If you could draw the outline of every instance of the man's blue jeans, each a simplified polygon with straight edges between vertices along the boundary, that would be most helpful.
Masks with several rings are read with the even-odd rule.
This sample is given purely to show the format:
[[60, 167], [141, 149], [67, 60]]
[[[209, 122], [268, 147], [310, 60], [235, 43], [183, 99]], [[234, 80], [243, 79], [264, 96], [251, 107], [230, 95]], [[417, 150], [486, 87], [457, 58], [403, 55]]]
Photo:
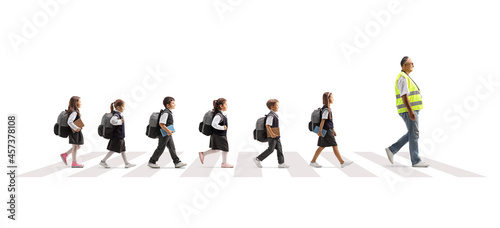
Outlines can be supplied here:
[[414, 165], [420, 162], [421, 160], [419, 156], [418, 146], [419, 132], [418, 124], [418, 120], [419, 110], [415, 111], [415, 119], [413, 122], [409, 117], [408, 112], [401, 113], [399, 114], [403, 119], [406, 125], [408, 132], [403, 136], [395, 143], [388, 148], [394, 154], [396, 154], [408, 141], [409, 143], [410, 155], [412, 164]]

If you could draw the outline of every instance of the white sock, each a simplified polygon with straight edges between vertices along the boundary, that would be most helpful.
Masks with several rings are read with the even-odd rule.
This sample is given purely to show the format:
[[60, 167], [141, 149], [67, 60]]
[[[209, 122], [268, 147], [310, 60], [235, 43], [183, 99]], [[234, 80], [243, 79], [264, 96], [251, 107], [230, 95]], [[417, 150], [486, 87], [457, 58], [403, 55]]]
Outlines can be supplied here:
[[202, 153], [205, 155], [211, 154], [214, 153], [219, 152], [219, 150], [216, 150], [210, 149]]
[[122, 152], [121, 154], [124, 162], [125, 164], [129, 164], [128, 163], [125, 152]]
[[223, 164], [227, 163], [227, 158], [228, 152], [227, 151], [223, 151], [222, 154], [223, 162], [221, 163], [225, 163]]
[[108, 161], [106, 160], [109, 159], [109, 157], [115, 152], [109, 151], [111, 152], [108, 152], [102, 161], [104, 162]]

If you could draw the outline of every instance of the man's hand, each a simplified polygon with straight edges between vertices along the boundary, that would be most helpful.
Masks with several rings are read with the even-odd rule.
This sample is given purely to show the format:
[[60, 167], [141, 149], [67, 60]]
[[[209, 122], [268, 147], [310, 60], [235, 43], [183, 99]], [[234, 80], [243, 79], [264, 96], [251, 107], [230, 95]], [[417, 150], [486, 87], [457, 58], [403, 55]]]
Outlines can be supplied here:
[[413, 110], [409, 110], [408, 115], [409, 113], [409, 118], [413, 121], [415, 121], [415, 114]]

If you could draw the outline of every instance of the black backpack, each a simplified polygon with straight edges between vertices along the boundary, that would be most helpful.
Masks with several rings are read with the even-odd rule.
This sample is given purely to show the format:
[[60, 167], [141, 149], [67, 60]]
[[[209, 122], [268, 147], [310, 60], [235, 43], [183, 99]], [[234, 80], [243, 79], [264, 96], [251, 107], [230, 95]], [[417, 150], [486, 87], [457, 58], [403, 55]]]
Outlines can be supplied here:
[[66, 109], [59, 114], [56, 124], [54, 126], [54, 134], [59, 136], [63, 138], [67, 138], [69, 136], [70, 132], [70, 128], [67, 123], [68, 121], [68, 117]]
[[148, 137], [153, 138], [159, 138], [159, 136], [161, 136], [160, 128], [159, 124], [159, 120], [161, 116], [164, 112], [163, 108], [160, 112], [156, 112], [152, 113], [149, 120], [149, 124], [147, 125], [146, 134]]
[[267, 135], [266, 120], [268, 115], [264, 115], [266, 116], [259, 118], [256, 122], [256, 127], [253, 132], [254, 139], [260, 142], [268, 142]]
[[211, 125], [213, 118], [212, 110], [206, 112], [203, 118], [203, 121], [199, 123], [199, 131], [203, 134], [207, 136], [209, 136], [213, 134], [213, 128]]
[[311, 115], [311, 120], [308, 124], [308, 127], [311, 132], [315, 130], [313, 129], [317, 126], [321, 126], [320, 125], [322, 118], [322, 108], [318, 108], [313, 111]]
[[[117, 113], [114, 111], [111, 113], [105, 113], [102, 118], [101, 120], [101, 124], [98, 127], [98, 135], [106, 139], [110, 139], [113, 137], [115, 130], [115, 126], [110, 123], [111, 118]], [[118, 116], [119, 118], [121, 117], [119, 116]]]

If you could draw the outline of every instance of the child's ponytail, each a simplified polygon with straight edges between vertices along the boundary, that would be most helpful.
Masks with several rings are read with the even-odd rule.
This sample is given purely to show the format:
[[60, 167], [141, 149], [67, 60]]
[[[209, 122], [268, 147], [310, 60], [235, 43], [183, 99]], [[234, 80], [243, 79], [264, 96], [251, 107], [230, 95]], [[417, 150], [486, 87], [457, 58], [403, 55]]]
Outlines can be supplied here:
[[219, 110], [220, 112], [220, 105], [223, 105], [226, 101], [227, 100], [223, 98], [219, 98], [219, 99], [213, 101], [213, 105], [212, 116], [216, 116], [215, 115]]
[[116, 109], [118, 107], [124, 106], [124, 101], [120, 99], [119, 99], [115, 100], [115, 101], [111, 103], [110, 108], [111, 113], [113, 113], [114, 109]]

